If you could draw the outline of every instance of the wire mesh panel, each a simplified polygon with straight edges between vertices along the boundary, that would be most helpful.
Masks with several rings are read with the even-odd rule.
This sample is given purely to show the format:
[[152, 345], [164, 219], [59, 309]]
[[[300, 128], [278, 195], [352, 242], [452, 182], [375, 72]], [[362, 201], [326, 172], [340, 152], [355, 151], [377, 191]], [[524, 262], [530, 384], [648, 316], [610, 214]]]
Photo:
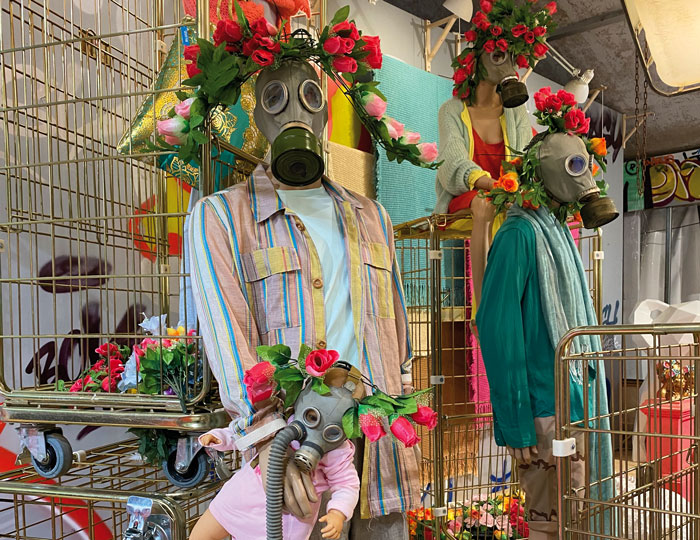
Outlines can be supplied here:
[[[698, 398], [695, 374], [700, 362], [700, 325], [670, 325], [598, 327], [575, 329], [562, 340], [557, 351], [557, 427], [559, 440], [577, 436], [584, 441], [579, 450], [586, 459], [584, 484], [574, 478], [570, 458], [561, 458], [559, 464], [560, 506], [560, 538], [618, 538], [640, 540], [678, 539], [687, 540], [700, 538], [700, 501], [697, 496], [700, 485], [698, 446], [700, 431], [695, 415]], [[569, 376], [576, 364], [587, 363], [596, 367], [599, 374], [604, 364], [607, 375], [607, 382], [588, 369], [584, 384], [583, 418], [571, 418], [571, 388]], [[597, 354], [571, 354], [573, 340], [588, 336], [599, 338], [612, 337], [622, 346]], [[604, 392], [602, 388], [605, 384], [610, 388], [607, 403], [603, 402]]]

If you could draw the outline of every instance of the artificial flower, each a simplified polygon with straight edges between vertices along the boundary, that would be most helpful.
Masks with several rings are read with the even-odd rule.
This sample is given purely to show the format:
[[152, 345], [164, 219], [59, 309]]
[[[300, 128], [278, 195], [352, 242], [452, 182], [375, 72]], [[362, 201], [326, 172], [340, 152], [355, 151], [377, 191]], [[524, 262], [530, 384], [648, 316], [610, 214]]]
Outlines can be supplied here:
[[541, 58], [545, 56], [549, 49], [546, 44], [540, 43], [536, 43], [534, 46], [533, 51], [534, 54], [537, 58]]
[[405, 125], [390, 117], [384, 116], [383, 120], [388, 130], [390, 137], [397, 140], [403, 135]]
[[144, 320], [138, 326], [151, 335], [161, 335], [166, 327], [167, 313], [159, 316], [148, 317], [143, 313]]
[[598, 163], [593, 163], [592, 168], [592, 175], [595, 176], [600, 172], [600, 167], [596, 164]]
[[481, 511], [479, 519], [479, 523], [481, 526], [490, 527], [488, 528], [494, 527], [495, 523], [495, 519], [493, 515], [485, 511]]
[[341, 38], [342, 52], [346, 54], [351, 53], [355, 46], [356, 41], [350, 38]]
[[557, 11], [556, 1], [552, 1], [545, 5], [545, 10], [546, 8], [550, 15], [554, 15]]
[[383, 425], [380, 419], [369, 413], [359, 415], [359, 422], [362, 433], [366, 436], [369, 441], [374, 442], [386, 435]]
[[518, 175], [515, 171], [510, 171], [499, 177], [498, 182], [499, 187], [510, 193], [516, 192], [519, 186], [518, 179]]
[[173, 145], [180, 145], [185, 143], [188, 136], [189, 126], [189, 122], [180, 116], [175, 116], [172, 118], [157, 121], [157, 127], [158, 133], [165, 138], [166, 143]]
[[572, 217], [575, 222], [582, 222], [582, 218], [580, 212], [579, 213], [578, 211], [574, 213]]
[[83, 378], [76, 380], [71, 386], [69, 390], [69, 392], [78, 392], [82, 390], [83, 388]]
[[217, 24], [215, 32], [213, 34], [213, 39], [215, 46], [219, 46], [221, 43], [225, 42], [230, 44], [239, 42], [242, 38], [242, 31], [240, 26], [237, 22], [230, 19], [221, 19]]
[[562, 101], [564, 105], [569, 106], [575, 106], [577, 102], [573, 94], [562, 89], [557, 92], [557, 97]]
[[535, 37], [534, 32], [530, 31], [528, 31], [524, 34], [523, 38], [526, 42], [526, 43], [530, 44], [534, 43], [535, 39]]
[[369, 54], [365, 57], [364, 61], [368, 64], [371, 69], [380, 69], [382, 66], [382, 55], [380, 45], [380, 38], [377, 36], [369, 36], [363, 35], [362, 40], [366, 43], [362, 48], [363, 51], [369, 51]]
[[437, 424], [437, 412], [428, 406], [423, 406], [419, 405], [417, 411], [411, 415], [412, 420], [418, 424], [426, 427], [430, 430], [434, 429]]
[[273, 395], [274, 387], [269, 387], [261, 388], [247, 387], [247, 393], [250, 400], [253, 405], [257, 403], [262, 402], [270, 398]]
[[357, 62], [354, 58], [347, 56], [340, 56], [333, 59], [332, 64], [334, 69], [341, 73], [355, 73], [357, 70]]
[[471, 528], [475, 526], [479, 523], [479, 520], [481, 513], [478, 507], [472, 505], [467, 511], [464, 520], [464, 524], [467, 528]]
[[472, 23], [478, 28], [483, 31], [487, 30], [490, 25], [487, 15], [481, 11], [479, 11], [472, 17]]
[[471, 75], [474, 73], [476, 65], [476, 55], [472, 52], [463, 57], [459, 59], [459, 62], [463, 67], [467, 75]]
[[532, 203], [532, 201], [528, 200], [523, 200], [522, 207], [522, 208], [530, 210], [536, 210], [540, 207], [539, 206]]
[[347, 21], [343, 21], [333, 26], [332, 31], [342, 37], [349, 37], [355, 41], [361, 38], [360, 37], [359, 33], [354, 23]]
[[474, 30], [470, 30], [464, 33], [464, 38], [467, 43], [471, 43], [476, 41], [477, 39], [477, 34]]
[[455, 84], [460, 84], [466, 80], [468, 76], [467, 70], [466, 68], [462, 68], [462, 69], [455, 70], [452, 77]]
[[418, 144], [420, 140], [420, 133], [416, 132], [404, 132], [404, 133], [401, 139], [401, 142], [405, 144]]
[[119, 377], [116, 375], [110, 374], [102, 380], [101, 387], [104, 392], [117, 392], [117, 385]]
[[95, 352], [100, 355], [105, 357], [114, 356], [121, 358], [121, 353], [118, 346], [112, 343], [107, 342], [95, 349]]
[[541, 26], [538, 26], [533, 29], [533, 34], [534, 32], [535, 36], [540, 37], [546, 34], [547, 30], [545, 27]]
[[571, 131], [577, 134], [586, 134], [589, 128], [590, 119], [586, 118], [584, 112], [577, 108], [573, 108], [564, 115], [564, 122], [566, 130]]
[[508, 42], [504, 39], [498, 39], [495, 44], [497, 48], [504, 52], [507, 50], [508, 46]]
[[243, 382], [246, 386], [266, 386], [272, 384], [274, 381], [274, 376], [275, 368], [269, 361], [262, 361], [264, 362], [259, 362], [249, 369], [245, 371]]
[[180, 116], [189, 121], [190, 115], [190, 109], [192, 104], [196, 98], [192, 97], [180, 102], [174, 106], [175, 113]]
[[522, 157], [518, 156], [508, 161], [508, 163], [518, 168], [522, 166], [523, 161]]
[[503, 30], [500, 26], [493, 25], [490, 29], [491, 34], [496, 37], [502, 34]]
[[493, 8], [493, 5], [491, 1], [487, 0], [481, 0], [480, 3], [480, 7], [483, 12], [487, 14], [491, 12]]
[[489, 40], [487, 41], [486, 41], [483, 47], [483, 48], [486, 53], [491, 53], [495, 51], [496, 45], [494, 40]]
[[516, 57], [516, 64], [517, 64], [519, 68], [528, 68], [529, 66], [529, 62], [525, 56], [521, 54]]
[[552, 95], [547, 97], [544, 103], [544, 111], [549, 112], [556, 112], [560, 111], [562, 106], [562, 102], [560, 98], [556, 95]]
[[199, 45], [186, 45], [183, 50], [183, 56], [185, 60], [196, 61], [200, 51]]
[[246, 56], [251, 57], [254, 52], [258, 49], [260, 45], [257, 39], [254, 37], [243, 42], [242, 50], [242, 54]]
[[413, 426], [404, 416], [399, 416], [394, 419], [390, 426], [391, 433], [408, 448], [415, 446], [421, 440], [417, 435]]
[[607, 148], [605, 138], [596, 137], [589, 140], [590, 149], [596, 156], [602, 157], [607, 155]]
[[265, 37], [277, 34], [277, 29], [269, 23], [264, 17], [260, 17], [253, 22], [249, 25], [251, 30], [253, 34]]
[[315, 377], [322, 377], [326, 372], [339, 358], [339, 354], [336, 350], [319, 349], [311, 352], [307, 357], [305, 363], [305, 367], [308, 374]]
[[258, 49], [252, 53], [251, 58], [256, 63], [261, 66], [266, 66], [271, 65], [274, 61], [274, 55], [270, 52], [262, 49]]
[[341, 38], [337, 36], [331, 36], [323, 42], [323, 50], [332, 55], [336, 54], [340, 49], [342, 44], [341, 42]]
[[528, 27], [523, 24], [516, 24], [511, 30], [512, 35], [517, 38], [529, 31]]
[[373, 92], [368, 92], [362, 95], [362, 103], [367, 113], [374, 118], [381, 119], [386, 112], [387, 104], [383, 99]]
[[433, 142], [431, 143], [422, 143], [417, 145], [420, 152], [419, 158], [422, 162], [427, 163], [432, 163], [438, 157], [438, 152], [437, 143]]

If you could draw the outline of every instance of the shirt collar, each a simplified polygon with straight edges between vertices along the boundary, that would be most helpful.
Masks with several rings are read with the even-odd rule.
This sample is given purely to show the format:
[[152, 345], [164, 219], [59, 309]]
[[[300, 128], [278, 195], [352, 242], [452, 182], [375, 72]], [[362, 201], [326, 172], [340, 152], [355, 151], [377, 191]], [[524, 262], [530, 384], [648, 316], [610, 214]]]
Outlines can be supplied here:
[[[257, 223], [265, 221], [278, 212], [286, 208], [280, 197], [278, 196], [273, 183], [266, 171], [267, 165], [260, 164], [254, 169], [249, 182], [249, 188], [251, 208], [254, 217]], [[323, 185], [331, 196], [335, 199], [341, 202], [348, 201], [352, 207], [360, 209], [363, 207], [360, 201], [343, 187], [324, 176], [323, 181]]]

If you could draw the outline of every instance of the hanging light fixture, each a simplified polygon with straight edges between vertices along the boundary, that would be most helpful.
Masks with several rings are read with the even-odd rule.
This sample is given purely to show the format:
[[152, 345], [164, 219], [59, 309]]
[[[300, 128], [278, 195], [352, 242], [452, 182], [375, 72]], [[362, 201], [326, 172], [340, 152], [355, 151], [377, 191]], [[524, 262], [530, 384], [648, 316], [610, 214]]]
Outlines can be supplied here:
[[447, 0], [443, 3], [443, 7], [461, 19], [465, 21], [470, 21], [473, 13], [473, 5], [471, 0]]
[[563, 68], [573, 77], [563, 88], [568, 92], [572, 93], [578, 103], [582, 103], [586, 101], [589, 95], [589, 85], [594, 76], [594, 72], [591, 68], [581, 73], [581, 70], [575, 67], [567, 60], [555, 49], [548, 43], [550, 54], [553, 60], [559, 64]]

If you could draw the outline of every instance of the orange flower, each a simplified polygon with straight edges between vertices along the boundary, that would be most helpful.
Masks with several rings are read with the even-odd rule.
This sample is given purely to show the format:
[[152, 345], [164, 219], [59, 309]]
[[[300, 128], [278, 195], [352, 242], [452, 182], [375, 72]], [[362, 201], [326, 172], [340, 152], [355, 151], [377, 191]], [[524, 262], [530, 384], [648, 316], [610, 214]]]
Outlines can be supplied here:
[[592, 175], [595, 176], [599, 173], [600, 169], [600, 167], [596, 164], [598, 163], [593, 163], [592, 170]]
[[523, 159], [522, 161], [522, 157], [515, 157], [514, 159], [510, 160], [509, 159], [509, 163], [517, 168], [518, 168], [522, 165]]
[[498, 180], [499, 187], [510, 193], [516, 192], [519, 186], [517, 173], [511, 171], [501, 176]]
[[577, 222], [582, 222], [582, 218], [580, 212], [575, 212], [573, 215], [573, 219]]
[[607, 152], [606, 142], [604, 138], [591, 138], [590, 141], [590, 147], [593, 152], [594, 153], [599, 156], [606, 156]]

